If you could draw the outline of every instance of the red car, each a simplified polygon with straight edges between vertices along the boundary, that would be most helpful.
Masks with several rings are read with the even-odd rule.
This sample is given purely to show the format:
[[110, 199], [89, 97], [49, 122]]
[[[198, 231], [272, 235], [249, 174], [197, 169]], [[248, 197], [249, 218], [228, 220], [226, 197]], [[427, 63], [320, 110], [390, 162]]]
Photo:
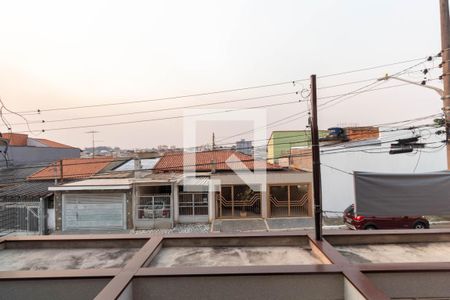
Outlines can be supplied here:
[[407, 216], [401, 217], [379, 217], [375, 216], [367, 217], [368, 216], [355, 215], [354, 210], [354, 206], [352, 203], [344, 212], [344, 223], [350, 228], [356, 230], [363, 230], [386, 229], [429, 229], [429, 222], [426, 218], [422, 217], [411, 217]]

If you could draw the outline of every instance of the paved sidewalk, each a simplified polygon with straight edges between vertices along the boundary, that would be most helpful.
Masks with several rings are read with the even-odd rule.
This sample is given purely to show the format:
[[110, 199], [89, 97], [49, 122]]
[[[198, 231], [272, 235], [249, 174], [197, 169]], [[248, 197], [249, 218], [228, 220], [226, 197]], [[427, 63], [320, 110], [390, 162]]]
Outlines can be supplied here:
[[272, 231], [295, 230], [307, 229], [311, 229], [314, 228], [314, 219], [312, 218], [274, 218], [270, 219], [267, 219], [266, 221], [268, 225], [269, 230]]
[[229, 220], [213, 220], [212, 231], [215, 232], [231, 233], [242, 232], [264, 232], [269, 230], [264, 219], [231, 219]]
[[258, 232], [279, 231], [300, 230], [305, 229], [310, 229], [314, 228], [314, 222], [313, 218], [274, 218], [272, 219], [244, 219], [214, 220], [212, 226], [212, 232], [234, 233], [237, 232]]

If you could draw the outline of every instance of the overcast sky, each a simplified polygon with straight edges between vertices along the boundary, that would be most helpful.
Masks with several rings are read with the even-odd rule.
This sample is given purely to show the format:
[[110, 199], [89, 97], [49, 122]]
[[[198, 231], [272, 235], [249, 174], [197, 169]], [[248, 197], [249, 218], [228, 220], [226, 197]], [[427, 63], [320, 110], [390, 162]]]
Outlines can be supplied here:
[[[0, 10], [0, 95], [7, 107], [15, 111], [23, 111], [150, 99], [236, 88], [308, 78], [311, 73], [321, 75], [434, 55], [440, 51], [439, 12], [438, 0], [384, 0], [222, 1], [42, 1], [3, 1]], [[40, 115], [26, 115], [32, 130], [48, 129], [46, 133], [31, 136], [47, 138], [83, 148], [91, 144], [90, 130], [98, 130], [98, 144], [128, 148], [152, 147], [161, 144], [183, 146], [183, 121], [179, 119], [100, 127], [91, 125], [182, 116], [183, 110], [172, 110], [103, 118], [97, 117], [106, 114], [129, 113], [293, 92], [308, 86], [308, 82], [252, 90], [144, 103], [62, 111], [44, 112]], [[320, 128], [348, 124], [368, 125], [420, 117], [440, 112], [441, 103], [437, 94], [430, 90], [411, 85], [361, 94], [320, 112]], [[197, 143], [208, 143], [213, 130], [218, 140], [251, 128], [250, 122], [221, 122], [202, 123], [198, 131]], [[417, 61], [370, 71], [319, 79], [318, 87], [379, 77], [412, 66]], [[205, 107], [230, 109], [297, 101], [298, 96], [289, 95]], [[306, 102], [267, 108], [267, 121], [272, 122], [306, 109]], [[340, 94], [356, 89], [370, 82], [320, 90], [319, 97]], [[306, 118], [268, 129], [267, 137], [273, 129], [305, 129]], [[5, 115], [15, 131], [23, 132], [27, 129], [22, 120], [11, 115]], [[424, 76], [418, 72], [403, 74], [406, 79], [420, 81]], [[96, 117], [91, 119], [67, 121], [56, 120], [81, 117]], [[418, 66], [412, 70], [438, 65], [437, 61]], [[441, 71], [435, 68], [427, 78], [437, 78]], [[81, 126], [86, 127], [64, 130], [50, 130]], [[238, 136], [222, 142], [234, 142]], [[432, 81], [434, 85], [441, 86], [441, 81]], [[45, 124], [35, 123], [45, 119]]]

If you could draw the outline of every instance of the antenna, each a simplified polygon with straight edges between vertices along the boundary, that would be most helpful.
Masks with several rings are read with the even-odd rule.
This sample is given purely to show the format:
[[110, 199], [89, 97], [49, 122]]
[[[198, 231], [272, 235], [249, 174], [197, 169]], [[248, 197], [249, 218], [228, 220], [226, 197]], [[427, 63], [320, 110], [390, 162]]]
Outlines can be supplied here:
[[95, 134], [98, 133], [99, 133], [99, 131], [91, 130], [93, 131], [89, 131], [85, 133], [92, 134], [92, 158], [95, 158]]

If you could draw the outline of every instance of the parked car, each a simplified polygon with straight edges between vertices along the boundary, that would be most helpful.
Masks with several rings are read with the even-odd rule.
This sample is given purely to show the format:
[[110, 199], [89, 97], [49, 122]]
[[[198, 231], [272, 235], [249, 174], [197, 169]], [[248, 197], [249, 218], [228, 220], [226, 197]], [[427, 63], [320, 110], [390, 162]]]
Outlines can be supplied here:
[[406, 216], [390, 217], [370, 216], [366, 216], [356, 215], [354, 210], [354, 206], [352, 203], [344, 212], [344, 217], [343, 215], [344, 222], [350, 229], [357, 230], [363, 230], [386, 229], [429, 229], [429, 221], [425, 217], [421, 216]]
[[147, 218], [169, 218], [170, 216], [170, 206], [163, 201], [154, 200], [154, 206], [150, 205], [147, 205], [143, 207], [144, 217]]

